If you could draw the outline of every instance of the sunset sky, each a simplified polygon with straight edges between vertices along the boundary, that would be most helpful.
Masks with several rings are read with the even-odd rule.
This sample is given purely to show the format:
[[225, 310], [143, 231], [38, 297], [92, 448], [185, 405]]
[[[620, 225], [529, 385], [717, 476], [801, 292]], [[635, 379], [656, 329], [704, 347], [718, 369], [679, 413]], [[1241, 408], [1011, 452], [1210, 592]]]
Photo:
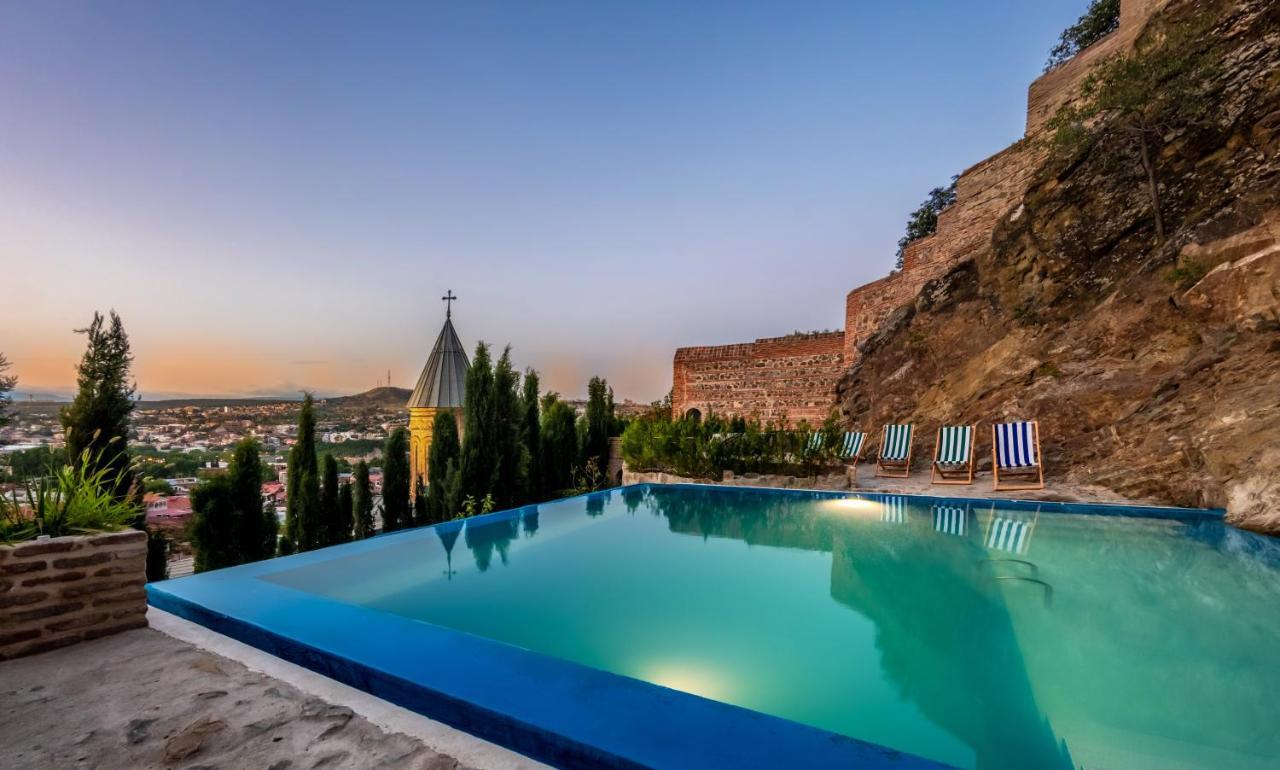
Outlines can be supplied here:
[[607, 377], [620, 398], [653, 401], [669, 390], [673, 349], [842, 326], [845, 292], [890, 270], [906, 216], [933, 187], [1022, 136], [1026, 92], [1060, 31], [1083, 12], [1087, 0], [858, 2], [405, 2], [0, 2], [0, 350], [13, 362], [22, 392], [69, 391], [83, 340], [72, 332], [99, 310], [117, 309], [133, 341], [139, 390], [145, 396], [357, 393], [385, 380], [410, 388], [445, 315], [440, 296], [450, 287], [460, 298], [453, 316], [464, 343], [512, 344], [516, 364], [540, 370], [545, 386], [578, 397], [592, 373]]

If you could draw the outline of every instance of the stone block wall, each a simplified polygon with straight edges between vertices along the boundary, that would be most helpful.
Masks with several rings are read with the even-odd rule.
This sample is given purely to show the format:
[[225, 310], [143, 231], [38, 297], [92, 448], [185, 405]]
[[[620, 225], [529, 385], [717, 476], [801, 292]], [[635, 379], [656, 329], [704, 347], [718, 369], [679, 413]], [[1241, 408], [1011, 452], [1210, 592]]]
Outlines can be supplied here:
[[721, 346], [682, 348], [676, 351], [673, 369], [673, 414], [683, 415], [695, 408], [703, 416], [713, 413], [724, 416], [754, 416], [765, 421], [776, 421], [784, 417], [793, 423], [805, 420], [816, 422], [823, 420], [835, 405], [835, 385], [843, 371], [844, 332], [825, 332], [759, 339], [754, 342]]
[[0, 660], [46, 651], [146, 625], [145, 568], [148, 536], [142, 531], [132, 530], [115, 533], [65, 537], [0, 546]]

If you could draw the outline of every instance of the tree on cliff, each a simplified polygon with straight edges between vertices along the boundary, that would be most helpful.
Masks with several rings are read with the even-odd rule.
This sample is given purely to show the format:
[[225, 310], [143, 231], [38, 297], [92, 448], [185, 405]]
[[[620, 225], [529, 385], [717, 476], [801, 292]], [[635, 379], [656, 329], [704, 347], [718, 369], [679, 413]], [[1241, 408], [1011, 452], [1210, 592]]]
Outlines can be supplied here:
[[404, 428], [396, 428], [388, 438], [384, 449], [383, 472], [383, 531], [388, 532], [412, 526], [410, 503], [410, 471], [408, 459], [408, 442], [407, 433]]
[[1121, 6], [1120, 0], [1092, 0], [1086, 12], [1072, 25], [1063, 31], [1058, 42], [1051, 50], [1045, 68], [1045, 73], [1064, 63], [1086, 48], [1101, 40], [1119, 27]]
[[909, 217], [904, 235], [898, 242], [896, 269], [901, 270], [904, 265], [905, 250], [910, 243], [935, 233], [937, 229], [938, 215], [956, 201], [956, 187], [958, 176], [953, 176], [950, 184], [945, 187], [937, 187], [931, 190], [926, 199]]
[[1147, 50], [1112, 56], [1096, 66], [1081, 85], [1080, 100], [1061, 106], [1049, 124], [1051, 143], [1060, 156], [1075, 157], [1084, 152], [1100, 151], [1123, 162], [1135, 162], [1140, 169], [1152, 210], [1157, 246], [1165, 241], [1165, 226], [1157, 163], [1167, 142], [1188, 126], [1208, 121], [1208, 111], [1215, 102], [1212, 91], [1218, 69], [1218, 56], [1209, 33], [1213, 18], [1206, 12], [1175, 26]]
[[61, 412], [61, 422], [66, 435], [67, 457], [76, 462], [85, 457], [95, 467], [86, 469], [91, 472], [106, 468], [106, 476], [117, 480], [115, 494], [121, 496], [127, 494], [132, 482], [127, 441], [133, 407], [134, 387], [130, 380], [132, 358], [129, 341], [118, 314], [111, 310], [107, 327], [105, 317], [95, 311], [91, 325], [76, 332], [87, 336], [88, 344], [78, 368], [78, 392], [72, 403]]

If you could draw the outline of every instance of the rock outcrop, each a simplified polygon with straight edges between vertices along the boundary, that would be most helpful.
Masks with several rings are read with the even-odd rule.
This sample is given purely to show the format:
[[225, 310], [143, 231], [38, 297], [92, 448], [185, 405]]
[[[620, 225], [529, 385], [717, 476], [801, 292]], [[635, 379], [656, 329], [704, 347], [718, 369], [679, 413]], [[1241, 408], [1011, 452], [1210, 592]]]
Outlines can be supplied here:
[[1218, 12], [1212, 36], [1222, 44], [1211, 118], [1167, 136], [1159, 163], [1167, 237], [1158, 247], [1138, 158], [1094, 151], [1069, 160], [1046, 160], [1021, 201], [999, 220], [987, 245], [894, 312], [859, 348], [856, 361], [837, 386], [842, 413], [853, 424], [872, 425], [909, 419], [929, 429], [938, 424], [1018, 418], [1039, 418], [1050, 476], [1106, 487], [1129, 497], [1172, 504], [1226, 507], [1229, 521], [1248, 528], [1280, 534], [1280, 3], [1264, 0], [1209, 3], [1174, 0], [1153, 17], [1138, 40], [1139, 49], [1185, 18], [1210, 6]]

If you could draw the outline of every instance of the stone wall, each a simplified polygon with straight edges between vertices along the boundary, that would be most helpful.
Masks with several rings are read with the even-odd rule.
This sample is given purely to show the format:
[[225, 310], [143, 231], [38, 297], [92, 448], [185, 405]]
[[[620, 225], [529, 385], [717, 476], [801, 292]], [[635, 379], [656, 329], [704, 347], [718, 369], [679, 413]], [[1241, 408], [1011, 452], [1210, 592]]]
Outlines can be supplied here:
[[115, 533], [55, 538], [12, 545], [0, 545], [0, 660], [36, 653], [146, 625], [145, 565], [148, 539], [143, 531], [131, 530]]
[[1028, 91], [1026, 138], [964, 171], [957, 180], [956, 202], [940, 214], [936, 234], [911, 243], [904, 252], [904, 269], [850, 291], [846, 297], [845, 322], [839, 358], [828, 357], [806, 363], [763, 349], [772, 340], [710, 348], [684, 348], [677, 351], [673, 371], [673, 405], [678, 416], [692, 408], [724, 414], [755, 414], [767, 419], [785, 413], [792, 419], [822, 419], [834, 406], [834, 379], [828, 376], [830, 366], [848, 367], [858, 359], [858, 347], [870, 337], [894, 310], [911, 301], [926, 283], [941, 276], [989, 244], [995, 224], [1021, 200], [1045, 151], [1039, 135], [1058, 107], [1071, 98], [1094, 62], [1132, 46], [1151, 15], [1168, 0], [1122, 0], [1120, 29], [1032, 83]]
[[824, 332], [762, 339], [749, 343], [720, 346], [682, 348], [676, 351], [673, 368], [673, 413], [681, 416], [695, 408], [703, 417], [709, 414], [754, 416], [766, 421], [787, 418], [792, 424], [804, 419], [815, 423], [826, 418], [835, 405], [835, 386], [843, 371], [844, 332]]

